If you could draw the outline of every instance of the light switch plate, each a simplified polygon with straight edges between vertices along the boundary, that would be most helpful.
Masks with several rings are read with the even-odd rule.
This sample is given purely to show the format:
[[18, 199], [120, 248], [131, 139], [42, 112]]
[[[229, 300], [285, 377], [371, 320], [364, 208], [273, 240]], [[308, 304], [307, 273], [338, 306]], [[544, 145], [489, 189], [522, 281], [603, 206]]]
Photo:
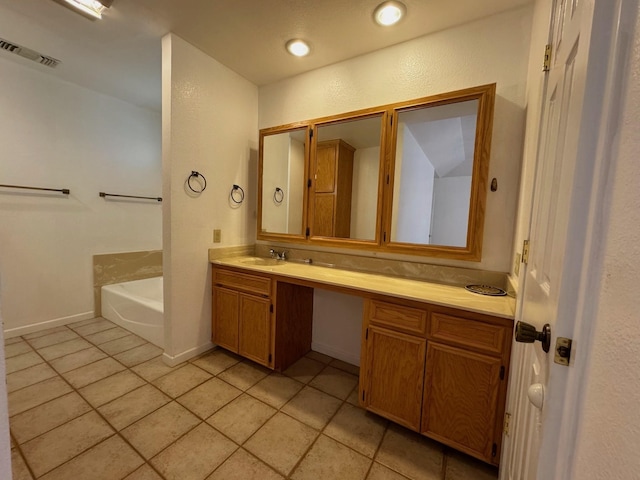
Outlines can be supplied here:
[[221, 230], [219, 229], [214, 229], [213, 232], [213, 242], [216, 243], [220, 243], [221, 241]]

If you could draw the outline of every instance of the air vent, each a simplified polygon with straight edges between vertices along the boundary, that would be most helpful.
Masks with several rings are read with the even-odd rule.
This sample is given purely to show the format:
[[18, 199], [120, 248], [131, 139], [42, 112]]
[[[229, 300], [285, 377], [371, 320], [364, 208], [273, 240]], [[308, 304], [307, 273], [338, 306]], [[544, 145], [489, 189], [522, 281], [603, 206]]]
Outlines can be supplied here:
[[57, 67], [61, 62], [55, 58], [42, 54], [30, 49], [0, 38], [0, 49], [8, 52], [16, 54], [45, 66], [53, 68]]

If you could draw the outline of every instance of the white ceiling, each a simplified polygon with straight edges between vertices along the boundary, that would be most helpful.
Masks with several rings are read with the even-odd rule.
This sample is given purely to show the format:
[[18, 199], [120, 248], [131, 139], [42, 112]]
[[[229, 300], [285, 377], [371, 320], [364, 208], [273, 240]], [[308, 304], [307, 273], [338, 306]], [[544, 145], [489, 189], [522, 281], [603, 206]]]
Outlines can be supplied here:
[[[87, 87], [139, 105], [159, 110], [161, 95], [161, 37], [170, 30], [257, 85], [263, 85], [434, 32], [528, 4], [533, 0], [403, 0], [407, 7], [407, 16], [394, 27], [381, 28], [372, 21], [373, 10], [383, 0], [116, 0], [101, 21], [90, 21], [51, 0], [0, 0], [0, 37], [61, 60], [62, 64], [53, 71], [5, 52], [0, 55]], [[291, 57], [284, 49], [284, 42], [293, 37], [305, 38], [312, 44], [312, 54], [305, 58]]]

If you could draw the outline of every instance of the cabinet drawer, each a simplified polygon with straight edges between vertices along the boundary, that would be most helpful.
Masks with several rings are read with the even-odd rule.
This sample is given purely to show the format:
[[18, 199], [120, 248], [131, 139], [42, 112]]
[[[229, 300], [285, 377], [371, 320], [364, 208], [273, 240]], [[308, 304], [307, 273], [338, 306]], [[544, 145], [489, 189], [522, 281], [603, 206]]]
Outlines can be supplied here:
[[271, 290], [271, 279], [267, 277], [214, 268], [213, 271], [213, 281], [214, 285], [219, 285], [228, 287], [249, 293], [266, 296], [270, 296]]
[[383, 326], [410, 333], [421, 335], [426, 334], [427, 315], [426, 311], [409, 307], [401, 306], [393, 304], [372, 300], [369, 303], [369, 320], [371, 324]]
[[502, 326], [485, 323], [476, 320], [458, 317], [440, 313], [433, 312], [431, 316], [429, 335], [430, 339], [451, 343], [489, 353], [500, 355], [503, 349], [506, 329]]

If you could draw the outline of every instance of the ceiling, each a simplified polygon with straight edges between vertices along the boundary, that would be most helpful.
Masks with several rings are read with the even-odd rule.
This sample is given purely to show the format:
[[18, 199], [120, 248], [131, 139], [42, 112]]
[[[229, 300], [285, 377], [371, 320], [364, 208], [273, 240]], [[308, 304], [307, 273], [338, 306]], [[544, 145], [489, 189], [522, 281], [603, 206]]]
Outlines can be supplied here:
[[[394, 27], [380, 27], [372, 21], [373, 10], [383, 0], [115, 0], [101, 21], [90, 21], [51, 0], [0, 0], [0, 37], [61, 60], [62, 64], [55, 69], [49, 69], [2, 51], [1, 56], [138, 105], [159, 110], [161, 98], [161, 37], [171, 31], [254, 83], [260, 86], [428, 34], [531, 3], [531, 0], [403, 0], [407, 8], [407, 16]], [[311, 54], [304, 58], [291, 57], [284, 49], [284, 42], [293, 37], [309, 40], [312, 48]]]

